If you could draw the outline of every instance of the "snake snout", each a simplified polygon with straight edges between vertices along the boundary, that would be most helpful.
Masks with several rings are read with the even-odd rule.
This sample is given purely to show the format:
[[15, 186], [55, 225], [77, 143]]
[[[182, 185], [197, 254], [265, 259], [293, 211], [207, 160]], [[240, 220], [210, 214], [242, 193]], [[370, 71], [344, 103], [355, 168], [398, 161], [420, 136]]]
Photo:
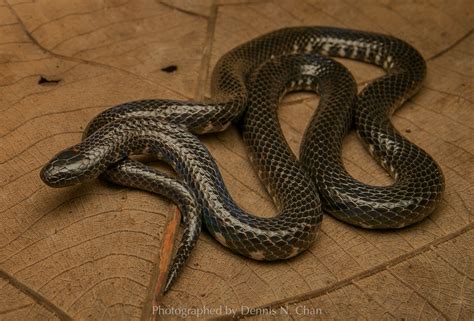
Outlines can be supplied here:
[[82, 154], [73, 147], [72, 147], [58, 153], [53, 159], [42, 168], [40, 176], [44, 183], [51, 187], [64, 187], [74, 185], [81, 182], [84, 175], [84, 170], [85, 158], [83, 154]]

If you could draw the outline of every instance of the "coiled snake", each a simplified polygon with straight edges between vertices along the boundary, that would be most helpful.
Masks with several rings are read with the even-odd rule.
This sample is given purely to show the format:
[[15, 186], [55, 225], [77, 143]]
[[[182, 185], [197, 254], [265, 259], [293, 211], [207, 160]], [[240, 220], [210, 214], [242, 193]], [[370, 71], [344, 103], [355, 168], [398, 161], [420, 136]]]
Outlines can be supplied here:
[[[186, 215], [185, 230], [167, 284], [168, 289], [186, 259], [199, 234], [201, 215], [209, 232], [222, 244], [240, 254], [259, 260], [285, 259], [297, 255], [313, 243], [322, 218], [321, 208], [344, 222], [367, 228], [399, 228], [418, 222], [431, 213], [441, 198], [444, 187], [444, 178], [438, 165], [428, 154], [405, 139], [391, 124], [389, 118], [392, 112], [418, 90], [426, 72], [425, 61], [414, 48], [397, 38], [373, 33], [327, 27], [295, 27], [274, 31], [235, 48], [220, 59], [215, 68], [212, 79], [213, 100], [206, 102], [159, 100], [143, 100], [118, 105], [99, 114], [88, 126], [83, 142], [58, 153], [43, 169], [40, 176], [46, 184], [55, 187], [68, 186], [94, 178], [102, 173], [109, 180], [163, 194], [175, 200]], [[257, 217], [239, 208], [228, 193], [215, 162], [206, 149], [192, 133], [198, 134], [223, 130], [243, 115], [243, 136], [259, 175], [276, 203], [280, 214], [270, 218]], [[293, 155], [283, 136], [276, 113], [279, 100], [287, 91], [308, 90], [321, 94], [321, 99], [317, 111], [307, 127], [301, 146], [300, 161]], [[368, 186], [352, 178], [344, 169], [341, 159], [342, 141], [353, 122], [359, 135], [371, 153], [394, 178], [392, 186]], [[342, 65], [320, 55], [347, 58], [368, 62], [384, 68], [386, 74], [367, 85], [358, 96], [354, 80]], [[179, 177], [175, 179], [126, 157], [132, 153], [153, 153], [172, 165]]]

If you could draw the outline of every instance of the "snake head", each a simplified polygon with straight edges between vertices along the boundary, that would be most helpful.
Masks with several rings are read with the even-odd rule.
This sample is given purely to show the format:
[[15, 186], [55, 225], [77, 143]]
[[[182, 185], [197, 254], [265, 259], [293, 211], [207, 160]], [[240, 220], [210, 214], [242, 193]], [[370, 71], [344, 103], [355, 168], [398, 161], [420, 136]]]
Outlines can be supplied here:
[[86, 158], [79, 150], [76, 146], [73, 146], [64, 150], [59, 153], [42, 168], [40, 176], [44, 183], [51, 187], [64, 187], [77, 184], [84, 180], [83, 176], [84, 168], [88, 163]]

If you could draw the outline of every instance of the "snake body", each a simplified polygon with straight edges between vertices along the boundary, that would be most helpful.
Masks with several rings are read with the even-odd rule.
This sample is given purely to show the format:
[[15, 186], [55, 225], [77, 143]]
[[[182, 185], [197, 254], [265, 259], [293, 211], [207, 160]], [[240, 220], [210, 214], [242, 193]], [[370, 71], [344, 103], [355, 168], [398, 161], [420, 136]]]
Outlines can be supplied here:
[[[414, 48], [397, 38], [373, 33], [328, 27], [295, 27], [274, 31], [235, 48], [220, 59], [215, 68], [212, 79], [213, 101], [197, 102], [165, 100], [145, 100], [126, 103], [109, 109], [98, 115], [88, 126], [84, 141], [56, 155], [42, 170], [41, 177], [48, 185], [56, 187], [71, 185], [96, 177], [103, 172], [115, 182], [157, 192], [162, 189], [179, 203], [183, 197], [189, 201], [182, 208], [199, 206], [207, 229], [222, 244], [243, 255], [260, 260], [272, 260], [292, 257], [309, 247], [314, 240], [322, 218], [318, 191], [325, 211], [348, 223], [368, 228], [399, 228], [419, 221], [431, 213], [441, 198], [444, 188], [444, 178], [438, 165], [428, 154], [402, 137], [389, 121], [391, 113], [418, 90], [426, 72], [425, 61]], [[223, 130], [244, 114], [243, 136], [259, 175], [274, 198], [280, 213], [273, 218], [262, 218], [248, 213], [237, 206], [227, 191], [213, 159], [192, 133], [198, 134]], [[301, 163], [293, 155], [282, 134], [276, 114], [279, 100], [287, 91], [312, 90], [321, 95], [320, 104], [304, 135], [300, 153]], [[354, 120], [358, 133], [370, 151], [394, 177], [394, 185], [381, 187], [368, 186], [353, 179], [344, 169], [341, 159], [342, 141]], [[360, 60], [382, 67], [387, 74], [370, 84], [356, 97], [355, 82], [343, 66], [317, 54]], [[173, 166], [182, 182], [176, 181], [174, 187], [151, 188], [155, 179], [174, 180], [155, 171], [150, 173], [145, 166], [126, 159], [127, 154], [150, 152], [158, 155]], [[180, 252], [188, 254], [199, 232], [195, 229], [188, 236], [186, 244]], [[195, 211], [190, 221], [197, 225], [199, 214]]]

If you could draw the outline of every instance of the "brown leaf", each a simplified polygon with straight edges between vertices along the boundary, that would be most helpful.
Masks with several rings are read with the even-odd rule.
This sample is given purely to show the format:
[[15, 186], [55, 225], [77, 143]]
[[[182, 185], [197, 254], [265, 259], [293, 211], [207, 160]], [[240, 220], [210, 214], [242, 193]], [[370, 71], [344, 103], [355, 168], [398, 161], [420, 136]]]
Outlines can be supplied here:
[[[232, 312], [249, 317], [250, 312], [259, 312], [262, 319], [291, 312], [293, 319], [305, 319], [312, 314], [323, 319], [427, 319], [469, 320], [474, 314], [473, 212], [474, 204], [474, 107], [472, 58], [474, 50], [473, 11], [471, 1], [288, 1], [130, 1], [0, 1], [0, 206], [1, 217], [0, 230], [0, 320], [138, 320], [146, 317], [152, 308], [150, 289], [159, 261], [159, 250], [166, 219], [175, 210], [172, 204], [155, 195], [114, 186], [100, 181], [63, 189], [50, 189], [39, 180], [39, 170], [56, 152], [79, 141], [86, 123], [101, 110], [125, 101], [147, 98], [200, 99], [209, 95], [209, 75], [217, 59], [230, 49], [263, 33], [286, 26], [303, 25], [330, 25], [392, 34], [413, 44], [428, 60], [428, 76], [421, 91], [395, 114], [392, 122], [411, 140], [429, 152], [440, 164], [446, 177], [446, 192], [440, 208], [421, 224], [398, 231], [368, 231], [352, 227], [326, 216], [318, 239], [308, 251], [292, 260], [275, 263], [256, 262], [230, 253], [204, 232], [182, 274], [170, 292], [162, 298], [163, 307], [188, 308], [190, 313], [207, 308], [205, 317], [231, 316]], [[273, 216], [274, 207], [248, 161], [245, 148], [235, 127], [223, 133], [202, 138], [217, 160], [229, 190], [242, 207], [263, 216]], [[299, 94], [286, 97], [279, 114], [285, 135], [296, 153], [307, 120], [315, 109], [317, 97]], [[345, 141], [343, 156], [349, 172], [362, 181], [373, 184], [390, 184], [390, 178], [368, 155], [352, 133]], [[379, 69], [360, 63], [344, 61], [361, 85], [381, 74]]]

